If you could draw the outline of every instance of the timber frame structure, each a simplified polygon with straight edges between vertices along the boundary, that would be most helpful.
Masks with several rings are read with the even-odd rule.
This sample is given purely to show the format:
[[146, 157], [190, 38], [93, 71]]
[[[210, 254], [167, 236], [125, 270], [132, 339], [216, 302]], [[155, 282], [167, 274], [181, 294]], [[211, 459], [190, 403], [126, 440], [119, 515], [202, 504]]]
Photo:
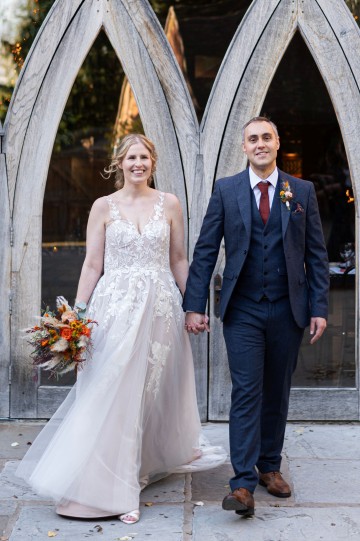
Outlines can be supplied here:
[[[360, 31], [345, 3], [338, 0], [254, 0], [240, 24], [220, 67], [202, 122], [199, 126], [185, 80], [157, 18], [146, 0], [57, 0], [37, 35], [18, 80], [4, 125], [0, 127], [0, 257], [1, 261], [0, 334], [0, 418], [49, 418], [69, 388], [40, 386], [31, 379], [31, 368], [27, 361], [29, 349], [19, 332], [29, 325], [29, 315], [39, 313], [41, 294], [41, 249], [43, 200], [52, 148], [65, 105], [78, 72], [99, 32], [104, 30], [118, 56], [135, 95], [145, 132], [155, 142], [160, 159], [155, 182], [160, 189], [175, 193], [180, 199], [185, 217], [190, 258], [199, 232], [203, 216], [216, 178], [232, 174], [244, 168], [245, 158], [241, 150], [241, 126], [248, 118], [259, 114], [269, 86], [279, 63], [295, 32], [299, 30], [313, 57], [325, 82], [335, 110], [346, 150], [355, 195], [357, 232], [359, 228], [360, 163], [357, 157], [360, 137]], [[223, 377], [224, 364], [219, 328], [216, 324], [209, 344], [205, 335], [193, 342], [201, 418], [221, 419], [218, 403], [229, 401], [229, 384]], [[359, 419], [359, 382], [356, 389], [294, 389], [292, 396], [292, 419]], [[357, 275], [357, 336], [359, 327], [359, 279]], [[356, 351], [357, 363], [359, 358], [359, 341], [357, 337]], [[210, 293], [210, 313], [213, 309], [213, 297]], [[305, 402], [305, 406], [299, 414], [300, 404]], [[360, 269], [357, 249], [357, 268]]]

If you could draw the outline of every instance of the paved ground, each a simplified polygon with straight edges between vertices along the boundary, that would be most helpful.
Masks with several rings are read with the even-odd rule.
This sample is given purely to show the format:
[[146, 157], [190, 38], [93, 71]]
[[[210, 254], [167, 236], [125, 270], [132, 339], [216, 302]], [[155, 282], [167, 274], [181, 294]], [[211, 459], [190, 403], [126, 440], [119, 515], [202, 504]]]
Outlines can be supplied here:
[[[256, 508], [255, 518], [244, 519], [231, 512], [221, 511], [221, 499], [229, 490], [227, 483], [232, 470], [229, 463], [215, 470], [191, 475], [174, 475], [145, 489], [142, 494], [141, 521], [131, 527], [112, 519], [98, 521], [68, 520], [56, 515], [52, 502], [44, 500], [35, 494], [13, 475], [17, 464], [41, 428], [41, 423], [20, 422], [0, 423], [0, 541], [41, 541], [53, 537], [58, 541], [81, 541], [87, 539], [102, 541], [152, 541], [354, 541], [360, 540], [360, 424], [288, 424], [284, 452], [283, 473], [294, 489], [292, 497], [284, 500], [271, 497], [263, 487], [258, 487], [255, 494]], [[205, 424], [204, 429], [207, 436], [214, 444], [220, 444], [228, 448], [226, 424]]]

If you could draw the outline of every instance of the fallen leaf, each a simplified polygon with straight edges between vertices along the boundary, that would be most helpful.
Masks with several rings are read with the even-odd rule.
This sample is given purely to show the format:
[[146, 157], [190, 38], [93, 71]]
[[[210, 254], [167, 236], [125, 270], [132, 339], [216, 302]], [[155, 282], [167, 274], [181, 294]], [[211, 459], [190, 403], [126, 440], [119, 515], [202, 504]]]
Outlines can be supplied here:
[[195, 501], [194, 505], [199, 506], [204, 506], [204, 502], [200, 501], [196, 502]]
[[146, 507], [150, 507], [154, 504], [151, 502], [146, 502], [145, 505]]
[[54, 531], [48, 531], [48, 537], [53, 537], [57, 536], [57, 533]]
[[19, 446], [19, 443], [17, 442], [13, 442], [12, 444], [11, 442], [11, 447], [15, 447]]
[[102, 526], [98, 525], [97, 525], [93, 528], [99, 533], [103, 531], [103, 530]]

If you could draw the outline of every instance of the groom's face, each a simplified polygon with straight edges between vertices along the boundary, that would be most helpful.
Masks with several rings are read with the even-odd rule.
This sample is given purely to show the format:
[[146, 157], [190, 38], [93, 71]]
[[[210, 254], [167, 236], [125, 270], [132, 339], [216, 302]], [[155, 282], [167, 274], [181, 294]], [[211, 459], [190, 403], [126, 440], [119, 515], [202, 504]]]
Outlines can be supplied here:
[[256, 121], [248, 125], [245, 129], [244, 136], [243, 149], [248, 158], [248, 159], [254, 170], [265, 170], [275, 168], [277, 153], [280, 145], [279, 138], [276, 134], [271, 124], [265, 121]]

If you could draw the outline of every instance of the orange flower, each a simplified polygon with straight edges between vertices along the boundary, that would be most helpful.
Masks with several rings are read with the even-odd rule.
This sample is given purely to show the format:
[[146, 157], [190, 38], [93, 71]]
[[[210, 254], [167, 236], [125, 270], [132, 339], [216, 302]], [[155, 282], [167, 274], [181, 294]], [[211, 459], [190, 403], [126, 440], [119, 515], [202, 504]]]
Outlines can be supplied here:
[[49, 341], [46, 339], [41, 341], [41, 346], [44, 347], [48, 345]]
[[64, 339], [69, 340], [70, 340], [72, 336], [72, 332], [70, 328], [66, 327], [61, 329], [61, 335]]
[[91, 332], [89, 328], [85, 326], [84, 327], [82, 330], [82, 334], [88, 337], [90, 336]]

